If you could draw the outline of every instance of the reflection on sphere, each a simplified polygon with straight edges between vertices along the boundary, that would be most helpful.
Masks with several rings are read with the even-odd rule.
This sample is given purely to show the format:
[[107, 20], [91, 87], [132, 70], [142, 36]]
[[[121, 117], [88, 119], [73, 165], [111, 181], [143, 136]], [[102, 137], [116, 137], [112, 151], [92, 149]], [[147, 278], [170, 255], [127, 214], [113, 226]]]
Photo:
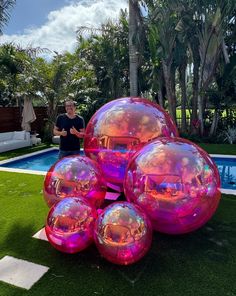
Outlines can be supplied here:
[[101, 206], [104, 200], [106, 192], [106, 184], [101, 171], [96, 162], [93, 161], [87, 157], [81, 156], [70, 156], [61, 159], [54, 164], [47, 173], [44, 183], [44, 197], [47, 204], [50, 207], [59, 201], [66, 197], [74, 196], [75, 197], [80, 196], [84, 197], [89, 200], [97, 207]]
[[116, 202], [105, 208], [103, 212], [99, 215], [95, 225], [94, 236], [95, 242], [99, 251], [103, 257], [112, 262], [118, 264], [125, 265], [133, 263], [137, 261], [143, 257], [149, 249], [152, 241], [152, 229], [150, 221], [147, 216], [142, 210], [141, 208], [136, 205], [126, 202]]
[[92, 243], [93, 241], [94, 224], [97, 217], [97, 213], [95, 207], [88, 201], [83, 198], [75, 197], [73, 198], [66, 198], [62, 200], [53, 206], [50, 210], [47, 219], [45, 230], [48, 239], [51, 244], [57, 249], [63, 252], [70, 253], [75, 253], [80, 251], [84, 249]]
[[220, 177], [216, 166], [213, 162], [208, 154], [196, 145], [184, 139], [178, 138], [160, 138], [149, 143], [136, 153], [130, 162], [126, 174], [124, 184], [124, 190], [127, 200], [134, 202], [142, 207], [149, 216], [152, 222], [153, 228], [158, 231], [171, 234], [180, 234], [189, 232], [197, 229], [206, 223], [212, 216], [217, 208], [220, 198]]
[[127, 97], [114, 100], [106, 104], [96, 112], [87, 125], [84, 146], [86, 155], [99, 163], [103, 172], [104, 176], [108, 183], [120, 186], [122, 189], [125, 171], [129, 160], [132, 155], [146, 143], [160, 136], [178, 136], [177, 130], [169, 115], [158, 105], [146, 99], [136, 98], [131, 98]]

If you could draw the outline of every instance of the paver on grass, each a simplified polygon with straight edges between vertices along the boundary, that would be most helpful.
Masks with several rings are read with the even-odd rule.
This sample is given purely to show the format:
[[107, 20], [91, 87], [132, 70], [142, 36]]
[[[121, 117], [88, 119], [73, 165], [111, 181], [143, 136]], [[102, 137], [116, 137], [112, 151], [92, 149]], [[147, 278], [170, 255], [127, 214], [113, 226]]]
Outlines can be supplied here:
[[49, 269], [49, 267], [48, 267], [30, 262], [29, 262], [25, 260], [19, 259], [9, 256], [4, 256], [0, 261], [0, 280], [6, 283], [22, 288], [29, 290]]

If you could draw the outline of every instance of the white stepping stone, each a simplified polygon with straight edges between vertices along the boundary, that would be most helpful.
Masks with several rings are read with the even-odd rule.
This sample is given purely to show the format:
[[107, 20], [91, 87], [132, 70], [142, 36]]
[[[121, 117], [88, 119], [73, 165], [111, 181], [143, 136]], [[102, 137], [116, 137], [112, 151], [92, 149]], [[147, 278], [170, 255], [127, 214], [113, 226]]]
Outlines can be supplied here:
[[34, 238], [42, 240], [48, 241], [45, 231], [45, 228], [42, 228], [42, 229], [37, 232], [37, 233], [33, 235], [33, 239]]
[[9, 256], [4, 256], [0, 261], [0, 280], [6, 283], [22, 288], [29, 290], [49, 269], [49, 267], [48, 267], [30, 262], [21, 259], [17, 259], [13, 257]]

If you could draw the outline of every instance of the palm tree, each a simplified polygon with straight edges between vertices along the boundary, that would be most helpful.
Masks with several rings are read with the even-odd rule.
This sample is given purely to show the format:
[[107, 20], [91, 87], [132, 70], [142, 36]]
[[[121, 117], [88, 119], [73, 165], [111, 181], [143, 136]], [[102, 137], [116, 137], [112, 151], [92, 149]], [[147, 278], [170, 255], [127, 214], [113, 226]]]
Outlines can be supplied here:
[[32, 75], [32, 62], [35, 58], [37, 54], [46, 51], [43, 49], [37, 48], [33, 48], [29, 47], [25, 49], [21, 48], [20, 46], [13, 43], [5, 43], [0, 48], [0, 78], [4, 79], [7, 85], [6, 87], [8, 95], [9, 104], [14, 105], [15, 101], [18, 106], [19, 95], [23, 94], [22, 92], [22, 88], [29, 89], [29, 83], [25, 81], [33, 80], [29, 77]]
[[0, 47], [0, 68], [1, 72], [0, 76], [7, 82], [8, 96], [9, 103], [12, 104], [16, 103], [18, 106], [18, 100], [16, 96], [17, 81], [18, 75], [24, 72], [25, 67], [26, 55], [22, 52], [18, 51], [16, 47], [12, 44], [5, 44]]
[[175, 57], [176, 45], [177, 32], [175, 29], [177, 22], [176, 15], [168, 1], [159, 1], [147, 0], [146, 2], [148, 6], [149, 14], [149, 39], [152, 34], [152, 40], [156, 39], [156, 55], [160, 57], [160, 65], [161, 63], [164, 78], [167, 98], [168, 102], [168, 109], [172, 118], [176, 123], [176, 102], [175, 83], [175, 79], [176, 65], [174, 61]]
[[[80, 58], [86, 60], [94, 69], [97, 79], [97, 85], [99, 88], [99, 97], [113, 99], [122, 96], [128, 95], [128, 67], [127, 67], [129, 59], [128, 52], [128, 19], [126, 11], [121, 11], [119, 20], [116, 22], [109, 21], [101, 26], [101, 28], [96, 28], [80, 27], [78, 31], [78, 46], [77, 53]], [[85, 39], [82, 35], [86, 32], [92, 35], [88, 38]]]
[[138, 76], [139, 58], [139, 54], [137, 45], [137, 41], [136, 39], [138, 31], [137, 26], [137, 20], [136, 15], [138, 11], [138, 1], [136, 0], [129, 0], [129, 68], [130, 88], [130, 96], [137, 96], [138, 94]]
[[7, 23], [10, 17], [9, 11], [14, 5], [16, 1], [14, 0], [1, 0], [0, 5], [0, 34], [2, 34], [2, 30], [3, 26]]
[[144, 1], [140, 0], [141, 1], [135, 0], [129, 0], [129, 37], [128, 35], [129, 43], [129, 68], [130, 90], [130, 96], [137, 96], [140, 92], [139, 85], [138, 81], [139, 79], [138, 75], [141, 64], [141, 54], [144, 50], [144, 45], [147, 43], [146, 36], [144, 19], [140, 8], [142, 4], [144, 7], [145, 5]]

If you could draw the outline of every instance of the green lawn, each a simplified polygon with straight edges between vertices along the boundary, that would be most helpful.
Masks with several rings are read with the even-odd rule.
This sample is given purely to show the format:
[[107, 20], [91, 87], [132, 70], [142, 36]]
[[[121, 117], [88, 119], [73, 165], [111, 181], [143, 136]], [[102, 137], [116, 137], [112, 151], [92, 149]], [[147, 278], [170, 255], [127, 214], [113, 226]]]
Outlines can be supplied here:
[[201, 144], [197, 144], [210, 154], [221, 154], [236, 155], [236, 144], [211, 144], [199, 143]]
[[56, 250], [47, 242], [31, 238], [33, 234], [43, 227], [48, 211], [42, 196], [43, 176], [23, 174], [0, 172], [0, 258], [8, 255], [50, 267], [49, 271], [28, 291], [0, 282], [0, 296], [36, 296], [40, 295], [47, 296], [117, 295], [142, 296], [158, 295], [163, 296], [199, 296], [203, 295], [226, 296], [236, 295], [236, 283], [235, 279], [236, 265], [236, 196], [223, 195], [220, 205], [215, 215], [204, 227], [193, 233], [176, 237], [155, 233], [151, 249], [145, 257], [137, 263], [127, 267], [114, 265], [101, 258], [94, 245], [82, 252], [74, 255], [63, 254]]

